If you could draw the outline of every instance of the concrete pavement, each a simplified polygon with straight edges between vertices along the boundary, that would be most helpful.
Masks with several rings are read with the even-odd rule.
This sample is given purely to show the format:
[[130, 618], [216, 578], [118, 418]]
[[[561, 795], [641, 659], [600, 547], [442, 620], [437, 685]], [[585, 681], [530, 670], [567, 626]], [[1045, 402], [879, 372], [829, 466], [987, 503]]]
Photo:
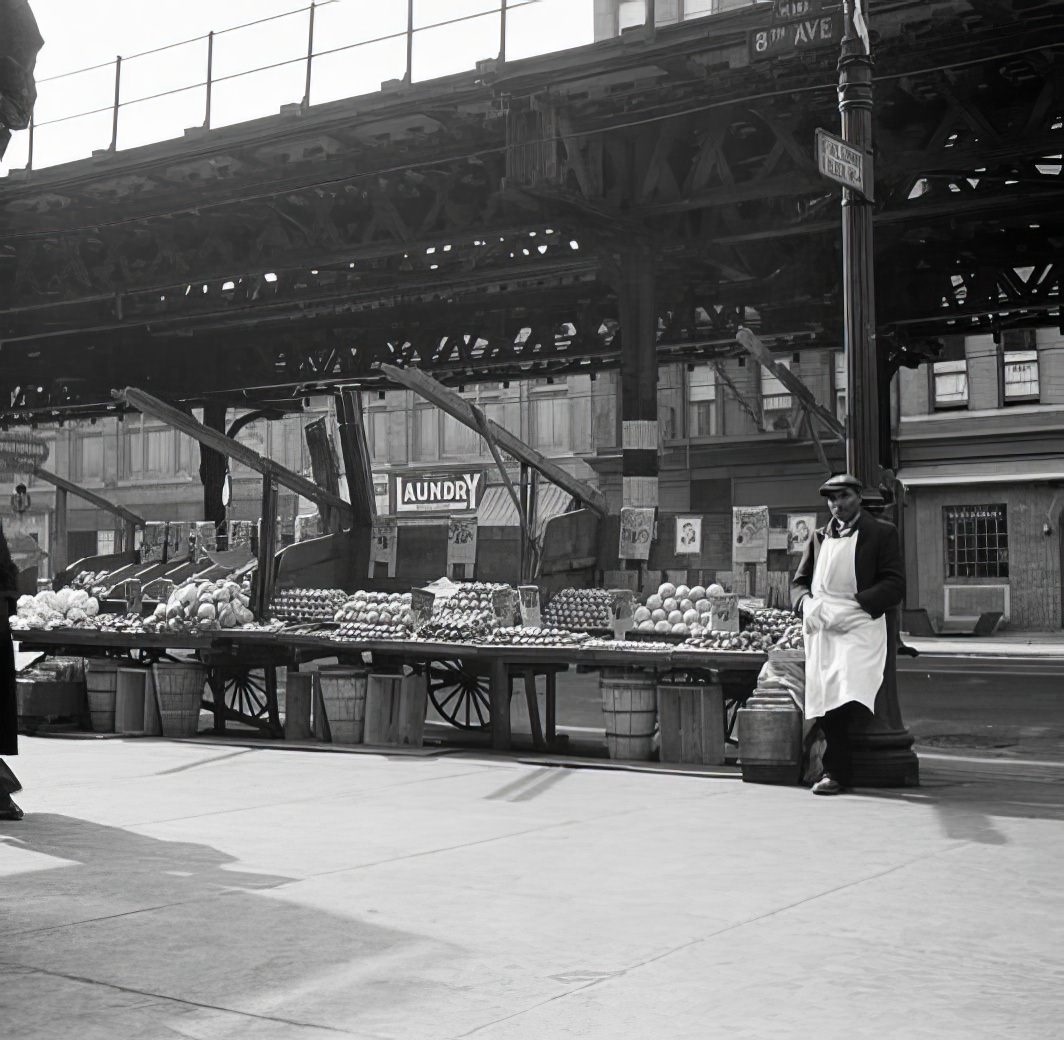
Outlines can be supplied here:
[[1064, 896], [1058, 872], [1064, 857], [1064, 769], [1051, 765], [925, 762], [923, 788], [818, 799], [806, 791], [676, 775], [564, 768], [470, 753], [354, 754], [246, 748], [193, 741], [24, 739], [16, 767], [26, 786], [24, 822], [0, 826], [0, 1021], [11, 1040], [118, 1040], [347, 1037], [439, 1040], [472, 1036], [501, 1040], [693, 1038], [1057, 1038], [1064, 1009]]

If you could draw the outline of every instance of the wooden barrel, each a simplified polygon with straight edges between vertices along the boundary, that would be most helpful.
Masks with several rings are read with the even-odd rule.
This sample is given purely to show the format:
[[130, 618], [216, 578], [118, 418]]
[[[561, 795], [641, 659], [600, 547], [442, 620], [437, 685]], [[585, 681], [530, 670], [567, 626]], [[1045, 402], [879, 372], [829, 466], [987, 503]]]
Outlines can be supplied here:
[[107, 659], [86, 658], [85, 665], [86, 688], [91, 727], [94, 732], [113, 732], [115, 721], [117, 662]]
[[744, 782], [776, 784], [797, 784], [800, 777], [802, 738], [802, 714], [787, 693], [758, 689], [738, 712], [739, 759]]
[[647, 760], [652, 757], [654, 734], [657, 722], [657, 688], [654, 673], [604, 669], [600, 675], [600, 687], [603, 713], [609, 757], [614, 759]]
[[363, 742], [366, 701], [367, 673], [363, 670], [342, 666], [326, 666], [319, 668], [318, 677], [321, 699], [332, 743], [359, 744]]
[[189, 737], [197, 734], [203, 693], [206, 682], [206, 668], [195, 662], [157, 662], [152, 666], [162, 734], [167, 737]]
[[311, 736], [311, 709], [313, 698], [313, 673], [290, 670], [286, 674], [285, 697], [285, 710], [284, 731], [286, 740], [308, 740]]

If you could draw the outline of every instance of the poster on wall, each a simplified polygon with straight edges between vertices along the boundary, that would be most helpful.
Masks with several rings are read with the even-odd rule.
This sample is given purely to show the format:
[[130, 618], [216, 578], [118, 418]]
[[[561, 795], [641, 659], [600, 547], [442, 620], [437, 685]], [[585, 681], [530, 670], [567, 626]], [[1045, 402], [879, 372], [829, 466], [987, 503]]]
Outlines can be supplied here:
[[700, 554], [702, 549], [702, 518], [697, 516], [676, 516], [676, 554]]
[[472, 569], [476, 563], [478, 525], [476, 517], [449, 517], [448, 524], [447, 560], [448, 574], [455, 565], [461, 565], [467, 568], [465, 577], [472, 577]]
[[751, 563], [766, 562], [768, 554], [769, 520], [769, 510], [767, 506], [759, 506], [747, 507], [741, 506], [732, 508], [733, 519], [732, 536], [733, 551], [732, 555], [733, 563]]
[[376, 564], [380, 563], [387, 564], [387, 577], [395, 577], [396, 572], [398, 523], [395, 519], [376, 520], [372, 525], [368, 576], [373, 578]]
[[618, 555], [620, 559], [648, 560], [653, 537], [655, 509], [651, 507], [622, 507], [620, 514], [619, 547]]
[[798, 555], [804, 552], [816, 527], [816, 516], [812, 514], [790, 514], [787, 518], [787, 550], [789, 554]]

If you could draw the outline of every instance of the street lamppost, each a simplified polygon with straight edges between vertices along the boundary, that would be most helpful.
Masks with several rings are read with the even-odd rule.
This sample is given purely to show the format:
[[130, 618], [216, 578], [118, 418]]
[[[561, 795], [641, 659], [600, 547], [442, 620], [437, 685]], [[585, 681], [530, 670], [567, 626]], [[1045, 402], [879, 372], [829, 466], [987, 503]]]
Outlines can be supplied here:
[[[848, 377], [846, 458], [848, 470], [865, 484], [865, 505], [881, 509], [880, 379], [876, 338], [872, 192], [872, 59], [865, 0], [844, 0], [844, 30], [838, 67], [838, 97], [843, 141], [864, 155], [866, 193], [844, 186], [842, 209], [843, 282], [845, 355]], [[887, 614], [887, 659], [883, 685], [876, 699], [875, 714], [852, 732], [854, 784], [872, 786], [910, 786], [918, 783], [919, 768], [911, 734], [905, 728], [898, 701], [896, 667], [898, 610]]]

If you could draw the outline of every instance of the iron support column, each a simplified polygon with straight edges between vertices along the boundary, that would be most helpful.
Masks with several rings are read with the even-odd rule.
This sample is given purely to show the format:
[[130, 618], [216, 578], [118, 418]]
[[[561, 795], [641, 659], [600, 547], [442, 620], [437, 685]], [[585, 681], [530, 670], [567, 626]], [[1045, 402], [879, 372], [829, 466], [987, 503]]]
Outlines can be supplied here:
[[[882, 448], [880, 418], [880, 380], [884, 371], [878, 362], [875, 310], [872, 202], [860, 192], [843, 187], [842, 220], [845, 352], [848, 377], [847, 404], [847, 468], [866, 486], [865, 503], [872, 511], [882, 511], [883, 499], [880, 489]], [[919, 762], [912, 748], [913, 738], [904, 726], [897, 695], [896, 650], [898, 638], [899, 611], [893, 610], [887, 613], [887, 658], [883, 682], [876, 699], [874, 716], [855, 726], [850, 735], [853, 751], [853, 783], [858, 786], [913, 786], [919, 783]], [[843, 141], [870, 157], [872, 153], [872, 59], [867, 41], [856, 31], [855, 12], [867, 16], [865, 0], [844, 0], [845, 29], [841, 47], [838, 91]]]

